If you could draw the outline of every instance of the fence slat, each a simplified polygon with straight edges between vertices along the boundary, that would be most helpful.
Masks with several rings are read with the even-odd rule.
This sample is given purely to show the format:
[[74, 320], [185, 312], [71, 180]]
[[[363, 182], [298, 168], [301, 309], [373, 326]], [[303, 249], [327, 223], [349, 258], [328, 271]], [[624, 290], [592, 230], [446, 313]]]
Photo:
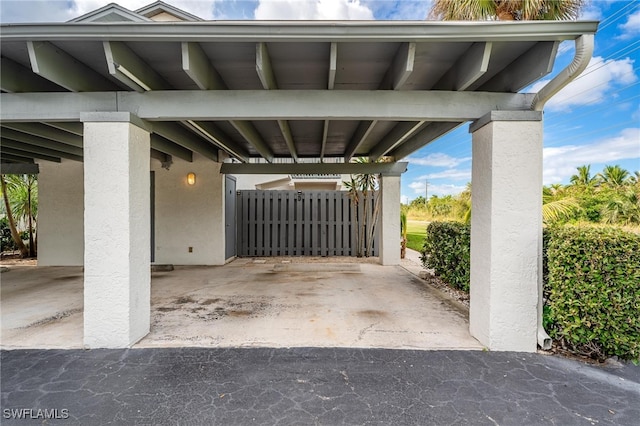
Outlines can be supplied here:
[[[372, 218], [377, 192], [373, 197], [369, 196], [366, 202], [354, 209], [353, 202], [348, 193], [339, 191], [273, 191], [250, 190], [237, 192], [237, 239], [239, 246], [239, 256], [299, 256], [303, 255], [338, 256], [354, 256], [357, 252], [357, 224], [352, 222], [354, 216]], [[374, 232], [372, 255], [377, 256], [379, 251], [379, 224]], [[365, 248], [367, 243], [365, 234]]]

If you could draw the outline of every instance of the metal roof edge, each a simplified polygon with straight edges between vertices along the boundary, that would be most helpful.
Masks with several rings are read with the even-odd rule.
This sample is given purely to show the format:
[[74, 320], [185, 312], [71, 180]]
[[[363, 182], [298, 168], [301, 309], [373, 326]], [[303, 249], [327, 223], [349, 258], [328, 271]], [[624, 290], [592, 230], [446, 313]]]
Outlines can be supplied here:
[[[151, 41], [256, 41], [416, 41], [420, 42], [435, 41], [521, 41], [572, 40], [584, 34], [592, 34], [597, 31], [598, 21], [543, 21], [511, 22], [459, 22], [413, 21], [204, 21], [200, 22], [139, 22], [93, 23], [0, 24], [0, 40], [128, 40]], [[105, 31], [105, 25], [110, 29]]]

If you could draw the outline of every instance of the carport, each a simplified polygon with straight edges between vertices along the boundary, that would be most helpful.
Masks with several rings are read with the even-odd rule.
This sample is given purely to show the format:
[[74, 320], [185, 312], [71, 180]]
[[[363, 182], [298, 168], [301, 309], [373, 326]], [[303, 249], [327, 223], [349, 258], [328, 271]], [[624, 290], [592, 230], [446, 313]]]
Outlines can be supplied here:
[[[350, 258], [330, 259], [318, 257], [277, 257], [257, 259], [241, 258], [222, 266], [178, 266], [172, 271], [154, 271], [151, 275], [151, 325], [149, 334], [136, 343], [135, 347], [370, 347], [393, 349], [481, 349], [482, 345], [470, 336], [468, 330], [468, 310], [427, 286], [421, 280], [400, 267], [385, 267], [372, 260]], [[31, 348], [83, 348], [83, 275], [80, 267], [46, 267], [12, 266], [10, 271], [3, 273], [1, 287], [2, 349]]]
[[[490, 349], [532, 351], [546, 338], [539, 324], [541, 263], [542, 109], [546, 101], [584, 69], [591, 55], [596, 22], [223, 22], [205, 22], [159, 2], [133, 13], [113, 4], [65, 24], [22, 24], [1, 26], [2, 76], [1, 86], [2, 173], [40, 171], [39, 264], [44, 265], [84, 265], [84, 344], [89, 347], [127, 347], [148, 334], [150, 323], [150, 253], [157, 263], [220, 265], [225, 263], [225, 174], [308, 174], [381, 173], [381, 264], [398, 265], [400, 176], [407, 166], [399, 160], [468, 121], [473, 135], [473, 181], [471, 334]], [[575, 39], [576, 60], [537, 95], [518, 92], [551, 71], [560, 42]], [[171, 14], [177, 22], [154, 22], [159, 12]], [[349, 160], [361, 156], [384, 163], [354, 164]]]

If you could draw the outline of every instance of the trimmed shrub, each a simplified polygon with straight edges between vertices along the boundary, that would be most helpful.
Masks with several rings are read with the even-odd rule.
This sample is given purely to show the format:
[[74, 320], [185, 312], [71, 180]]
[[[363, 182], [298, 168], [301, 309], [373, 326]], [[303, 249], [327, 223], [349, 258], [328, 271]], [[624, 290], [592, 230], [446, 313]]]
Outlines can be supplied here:
[[640, 236], [617, 228], [566, 227], [549, 229], [547, 253], [548, 280], [546, 284], [548, 303], [546, 323], [550, 325], [549, 331], [552, 337], [559, 340], [573, 352], [599, 359], [614, 355], [627, 359], [640, 359]]
[[432, 222], [428, 226], [421, 259], [425, 267], [434, 269], [436, 274], [451, 286], [469, 292], [470, 272], [470, 226], [457, 222]]

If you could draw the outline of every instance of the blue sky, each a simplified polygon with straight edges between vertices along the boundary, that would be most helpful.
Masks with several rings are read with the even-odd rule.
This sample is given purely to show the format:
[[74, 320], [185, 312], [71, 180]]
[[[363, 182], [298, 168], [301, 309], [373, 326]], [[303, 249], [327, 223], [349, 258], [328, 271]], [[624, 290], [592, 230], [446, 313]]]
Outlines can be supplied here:
[[[544, 184], [567, 183], [577, 166], [591, 163], [593, 172], [599, 172], [606, 164], [617, 164], [631, 171], [640, 170], [640, 1], [600, 1], [594, 0], [584, 9], [582, 19], [601, 20], [599, 31], [596, 35], [594, 56], [584, 74], [567, 87], [548, 103], [545, 109], [544, 162]], [[424, 19], [430, 7], [430, 0], [164, 0], [205, 19], [390, 19], [395, 20]], [[471, 178], [471, 137], [465, 124], [437, 141], [416, 152], [408, 158], [410, 163], [408, 172], [402, 177], [402, 200], [405, 202], [425, 193], [425, 182], [428, 181], [428, 196], [459, 193]], [[0, 21], [4, 23], [15, 22], [46, 22], [65, 21], [103, 6], [113, 0], [0, 0]], [[542, 80], [523, 91], [534, 92], [572, 61], [573, 55], [573, 43], [563, 43], [560, 48], [553, 72]], [[148, 4], [154, 0], [116, 0], [120, 5], [133, 10]]]

